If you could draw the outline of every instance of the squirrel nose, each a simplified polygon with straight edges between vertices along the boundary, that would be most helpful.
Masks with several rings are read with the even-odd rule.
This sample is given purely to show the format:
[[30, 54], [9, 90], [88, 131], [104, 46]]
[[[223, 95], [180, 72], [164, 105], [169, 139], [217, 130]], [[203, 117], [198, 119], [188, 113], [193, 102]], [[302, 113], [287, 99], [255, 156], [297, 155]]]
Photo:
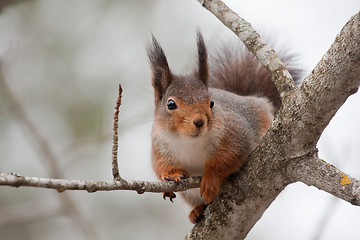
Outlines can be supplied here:
[[197, 119], [193, 120], [194, 125], [198, 128], [201, 128], [204, 124], [204, 120], [200, 118], [201, 119]]

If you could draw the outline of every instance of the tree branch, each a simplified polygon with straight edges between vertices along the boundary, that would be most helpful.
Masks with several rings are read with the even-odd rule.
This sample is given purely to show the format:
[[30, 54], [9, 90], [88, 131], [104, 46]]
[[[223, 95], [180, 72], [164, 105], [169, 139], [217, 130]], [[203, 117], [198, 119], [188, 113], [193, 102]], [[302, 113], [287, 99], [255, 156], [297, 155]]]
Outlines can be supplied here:
[[0, 173], [0, 185], [16, 187], [24, 186], [31, 187], [54, 189], [59, 192], [63, 192], [67, 190], [84, 190], [91, 193], [99, 191], [129, 190], [133, 190], [140, 194], [147, 192], [152, 192], [157, 193], [161, 192], [182, 191], [201, 186], [200, 185], [200, 177], [196, 177], [185, 179], [182, 183], [170, 182], [155, 182], [143, 181], [123, 180], [119, 181], [115, 180], [111, 181], [69, 180], [63, 179], [54, 179], [22, 176], [17, 174], [11, 173], [8, 174], [4, 173]]
[[321, 134], [332, 118], [349, 96], [357, 92], [360, 82], [360, 11], [350, 19], [337, 36], [334, 42], [314, 69], [309, 76], [305, 78], [298, 92], [296, 101], [301, 102], [302, 116], [299, 116], [306, 130], [302, 133], [313, 135], [316, 134], [317, 138], [313, 139], [315, 145]]
[[269, 47], [261, 38], [259, 34], [252, 28], [251, 24], [242, 18], [236, 13], [230, 9], [227, 5], [220, 0], [198, 0], [202, 5], [205, 8], [211, 12], [226, 26], [236, 34], [245, 45], [249, 51], [251, 51], [270, 72], [281, 98], [283, 103], [291, 93], [296, 90], [295, 84], [290, 74], [285, 66], [276, 54], [274, 50]]
[[293, 162], [289, 164], [287, 171], [289, 178], [292, 178], [292, 181], [300, 181], [310, 186], [314, 186], [333, 195], [350, 203], [354, 205], [360, 206], [360, 181], [354, 178], [353, 178], [339, 170], [334, 166], [318, 158], [311, 158], [313, 159], [308, 159], [297, 162]]

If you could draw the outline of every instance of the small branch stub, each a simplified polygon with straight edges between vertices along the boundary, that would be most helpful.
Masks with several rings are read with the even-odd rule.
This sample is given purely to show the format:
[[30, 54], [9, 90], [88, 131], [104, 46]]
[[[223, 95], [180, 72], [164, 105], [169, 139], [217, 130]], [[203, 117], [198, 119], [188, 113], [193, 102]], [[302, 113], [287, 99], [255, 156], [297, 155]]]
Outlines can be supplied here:
[[300, 181], [310, 186], [314, 186], [321, 190], [325, 191], [329, 193], [354, 205], [360, 205], [360, 181], [344, 173], [338, 169], [334, 166], [322, 160], [315, 156], [314, 158], [310, 159], [305, 159], [301, 161], [297, 162], [293, 162], [289, 164], [287, 173], [289, 177], [294, 181]]
[[113, 179], [116, 181], [121, 181], [122, 179], [120, 176], [119, 172], [118, 163], [118, 130], [119, 112], [119, 108], [121, 104], [122, 92], [122, 87], [120, 83], [119, 85], [117, 102], [116, 103], [115, 110], [113, 118], [113, 136], [112, 155], [112, 169]]

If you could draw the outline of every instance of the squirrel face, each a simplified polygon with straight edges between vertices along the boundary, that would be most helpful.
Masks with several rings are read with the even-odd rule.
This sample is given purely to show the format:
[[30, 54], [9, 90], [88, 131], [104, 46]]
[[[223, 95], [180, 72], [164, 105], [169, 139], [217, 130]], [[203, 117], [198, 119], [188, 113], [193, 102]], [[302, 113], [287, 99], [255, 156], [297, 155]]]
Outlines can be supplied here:
[[163, 128], [178, 134], [183, 137], [189, 138], [198, 138], [206, 134], [211, 127], [213, 115], [212, 108], [214, 107], [214, 103], [209, 95], [208, 88], [208, 82], [209, 74], [206, 48], [201, 34], [198, 31], [197, 47], [198, 45], [198, 65], [194, 73], [186, 76], [175, 75], [171, 72], [165, 55], [160, 45], [153, 36], [152, 45], [147, 48], [152, 70], [152, 84], [154, 88], [156, 112], [155, 115], [155, 123], [161, 124]]
[[197, 138], [202, 136], [206, 134], [210, 128], [213, 115], [212, 110], [214, 103], [209, 96], [203, 101], [198, 101], [191, 104], [186, 104], [183, 98], [171, 96], [167, 100], [166, 109], [168, 121], [164, 121], [168, 124], [168, 129], [177, 133], [182, 137], [187, 138]]
[[181, 137], [191, 139], [195, 139], [205, 135], [211, 127], [213, 120], [213, 112], [214, 102], [211, 98], [206, 87], [203, 82], [196, 77], [182, 76], [174, 76], [172, 83], [168, 88], [159, 104], [156, 104], [156, 123], [159, 123], [169, 131], [175, 133]]

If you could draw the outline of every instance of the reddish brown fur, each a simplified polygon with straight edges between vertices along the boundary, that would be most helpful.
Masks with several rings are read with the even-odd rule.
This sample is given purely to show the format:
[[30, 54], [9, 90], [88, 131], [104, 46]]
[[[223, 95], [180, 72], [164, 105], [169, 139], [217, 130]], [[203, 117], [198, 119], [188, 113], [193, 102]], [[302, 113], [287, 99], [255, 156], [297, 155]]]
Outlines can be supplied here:
[[194, 224], [198, 223], [201, 219], [207, 206], [208, 205], [203, 204], [198, 206], [197, 206], [190, 212], [189, 217], [190, 221]]
[[[242, 97], [225, 91], [229, 91], [242, 95], [267, 96], [278, 110], [281, 104], [279, 95], [267, 71], [251, 55], [239, 56], [228, 49], [216, 58], [209, 70], [207, 59], [207, 53], [202, 36], [198, 32], [198, 68], [192, 75], [172, 75], [166, 57], [158, 42], [153, 37], [153, 46], [148, 51], [153, 73], [152, 83], [155, 94], [155, 119], [152, 134], [152, 158], [153, 168], [158, 178], [164, 181], [174, 181], [181, 182], [184, 177], [202, 175], [200, 189], [187, 190], [181, 193], [185, 200], [194, 207], [189, 216], [191, 222], [196, 223], [201, 219], [207, 204], [211, 203], [218, 194], [222, 183], [230, 175], [238, 171], [252, 150], [266, 133], [272, 121], [274, 109], [267, 99], [259, 97]], [[166, 106], [169, 100], [175, 102], [176, 108], [170, 109]], [[163, 197], [175, 198], [175, 193], [163, 193]], [[208, 84], [213, 87], [226, 90], [208, 89]], [[215, 108], [212, 108], [211, 100], [215, 100]]]
[[229, 144], [227, 143], [228, 139], [225, 139], [223, 144], [221, 144], [221, 148], [219, 148], [217, 154], [211, 159], [206, 162], [204, 174], [203, 174], [200, 188], [200, 192], [203, 198], [207, 203], [211, 203], [215, 197], [219, 192], [221, 183], [231, 174], [237, 171], [244, 161], [246, 156], [240, 157], [242, 156], [235, 156]]
[[[211, 99], [207, 98], [204, 103], [197, 102], [193, 104], [185, 104], [182, 99], [176, 98], [179, 106], [180, 111], [174, 111], [170, 112], [171, 117], [173, 126], [175, 131], [188, 136], [191, 135], [201, 134], [205, 134], [208, 130], [208, 125], [211, 120], [211, 116], [212, 114], [209, 107]], [[193, 123], [201, 120], [205, 123], [201, 128], [195, 127], [197, 126]], [[175, 98], [174, 96], [169, 98]]]

